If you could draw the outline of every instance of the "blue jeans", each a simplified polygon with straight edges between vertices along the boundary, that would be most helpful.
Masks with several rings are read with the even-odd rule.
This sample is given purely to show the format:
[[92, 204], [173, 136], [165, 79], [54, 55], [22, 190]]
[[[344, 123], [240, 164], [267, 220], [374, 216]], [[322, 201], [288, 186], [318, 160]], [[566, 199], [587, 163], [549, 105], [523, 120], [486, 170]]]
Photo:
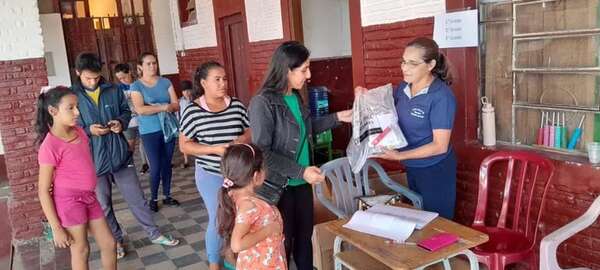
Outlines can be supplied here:
[[422, 168], [412, 167], [406, 167], [407, 171], [407, 178], [410, 189], [420, 194], [423, 199], [423, 210], [435, 212], [439, 213], [443, 217], [452, 220], [454, 215], [456, 196], [456, 171], [457, 163], [455, 154], [451, 153], [448, 157], [438, 163], [431, 166]]
[[218, 199], [218, 193], [223, 184], [223, 176], [213, 174], [207, 172], [198, 165], [196, 165], [195, 176], [195, 180], [197, 188], [203, 200], [209, 216], [209, 220], [205, 234], [205, 242], [207, 255], [209, 263], [214, 264], [220, 263], [220, 254], [222, 243], [222, 239], [218, 233], [216, 221], [217, 217]]
[[158, 200], [158, 191], [161, 180], [162, 180], [163, 190], [163, 195], [168, 198], [170, 197], [170, 193], [172, 173], [171, 165], [175, 144], [175, 139], [165, 144], [162, 131], [140, 135], [149, 161], [151, 185], [151, 200]]

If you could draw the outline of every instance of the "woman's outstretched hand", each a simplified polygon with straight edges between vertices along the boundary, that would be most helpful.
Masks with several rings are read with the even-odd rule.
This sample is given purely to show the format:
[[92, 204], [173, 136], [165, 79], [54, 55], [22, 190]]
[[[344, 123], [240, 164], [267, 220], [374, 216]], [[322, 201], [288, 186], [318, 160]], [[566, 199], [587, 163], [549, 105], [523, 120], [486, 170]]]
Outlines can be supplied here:
[[337, 115], [338, 120], [342, 122], [351, 123], [352, 121], [352, 110], [343, 110], [345, 111], [340, 111], [336, 113]]
[[[343, 110], [345, 111], [341, 111], [337, 112], [337, 117], [339, 121], [348, 123], [352, 123], [352, 110]], [[368, 90], [365, 88], [361, 86], [357, 86], [354, 90], [354, 95], [355, 99], [359, 96], [366, 93]]]
[[357, 86], [354, 90], [354, 94], [355, 98], [360, 95], [367, 93], [368, 89], [364, 87], [361, 86]]

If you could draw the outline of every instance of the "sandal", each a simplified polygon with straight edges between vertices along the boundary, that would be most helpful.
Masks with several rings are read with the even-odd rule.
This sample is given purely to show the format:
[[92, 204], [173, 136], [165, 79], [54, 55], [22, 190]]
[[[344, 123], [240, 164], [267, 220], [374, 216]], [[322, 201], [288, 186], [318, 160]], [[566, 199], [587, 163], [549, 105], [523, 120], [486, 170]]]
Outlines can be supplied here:
[[117, 259], [121, 259], [125, 257], [126, 254], [125, 251], [124, 247], [120, 245], [119, 244], [116, 248], [116, 257]]
[[235, 270], [235, 265], [231, 263], [227, 262], [229, 261], [224, 260], [223, 263], [223, 265], [224, 269], [229, 270]]
[[179, 244], [179, 240], [175, 239], [174, 239], [170, 236], [160, 235], [160, 236], [153, 240], [151, 240], [152, 243], [157, 244], [168, 246], [175, 246]]

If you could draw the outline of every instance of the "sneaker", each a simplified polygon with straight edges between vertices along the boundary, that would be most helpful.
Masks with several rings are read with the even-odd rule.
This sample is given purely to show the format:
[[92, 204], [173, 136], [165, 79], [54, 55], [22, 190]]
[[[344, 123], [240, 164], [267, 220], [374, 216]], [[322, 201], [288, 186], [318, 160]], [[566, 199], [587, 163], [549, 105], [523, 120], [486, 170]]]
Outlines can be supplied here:
[[158, 244], [166, 246], [175, 246], [179, 244], [179, 240], [175, 239], [168, 235], [160, 235], [160, 236], [153, 240], [150, 241], [154, 244]]
[[141, 171], [140, 169], [140, 174], [142, 175], [148, 172], [149, 169], [149, 165], [146, 163], [145, 162], [142, 166]]
[[125, 249], [122, 245], [117, 245], [116, 250], [116, 256], [117, 260], [124, 258], [126, 254]]
[[158, 201], [154, 200], [150, 200], [149, 204], [150, 210], [154, 212], [158, 212]]
[[167, 199], [163, 199], [163, 203], [164, 205], [175, 206], [179, 206], [180, 204], [177, 200], [170, 197], [165, 198]]

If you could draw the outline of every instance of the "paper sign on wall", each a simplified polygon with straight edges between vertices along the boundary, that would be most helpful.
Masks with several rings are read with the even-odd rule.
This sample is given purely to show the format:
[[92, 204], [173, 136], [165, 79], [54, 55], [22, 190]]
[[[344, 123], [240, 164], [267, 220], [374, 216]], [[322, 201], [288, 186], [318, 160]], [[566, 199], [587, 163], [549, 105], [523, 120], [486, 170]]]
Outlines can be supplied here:
[[478, 10], [468, 10], [466, 11], [456, 12], [438, 15], [435, 16], [434, 23], [434, 29], [433, 38], [438, 44], [440, 48], [478, 47]]
[[248, 31], [248, 38], [250, 42], [279, 39], [283, 38], [283, 26], [281, 8], [281, 0], [244, 0]]

